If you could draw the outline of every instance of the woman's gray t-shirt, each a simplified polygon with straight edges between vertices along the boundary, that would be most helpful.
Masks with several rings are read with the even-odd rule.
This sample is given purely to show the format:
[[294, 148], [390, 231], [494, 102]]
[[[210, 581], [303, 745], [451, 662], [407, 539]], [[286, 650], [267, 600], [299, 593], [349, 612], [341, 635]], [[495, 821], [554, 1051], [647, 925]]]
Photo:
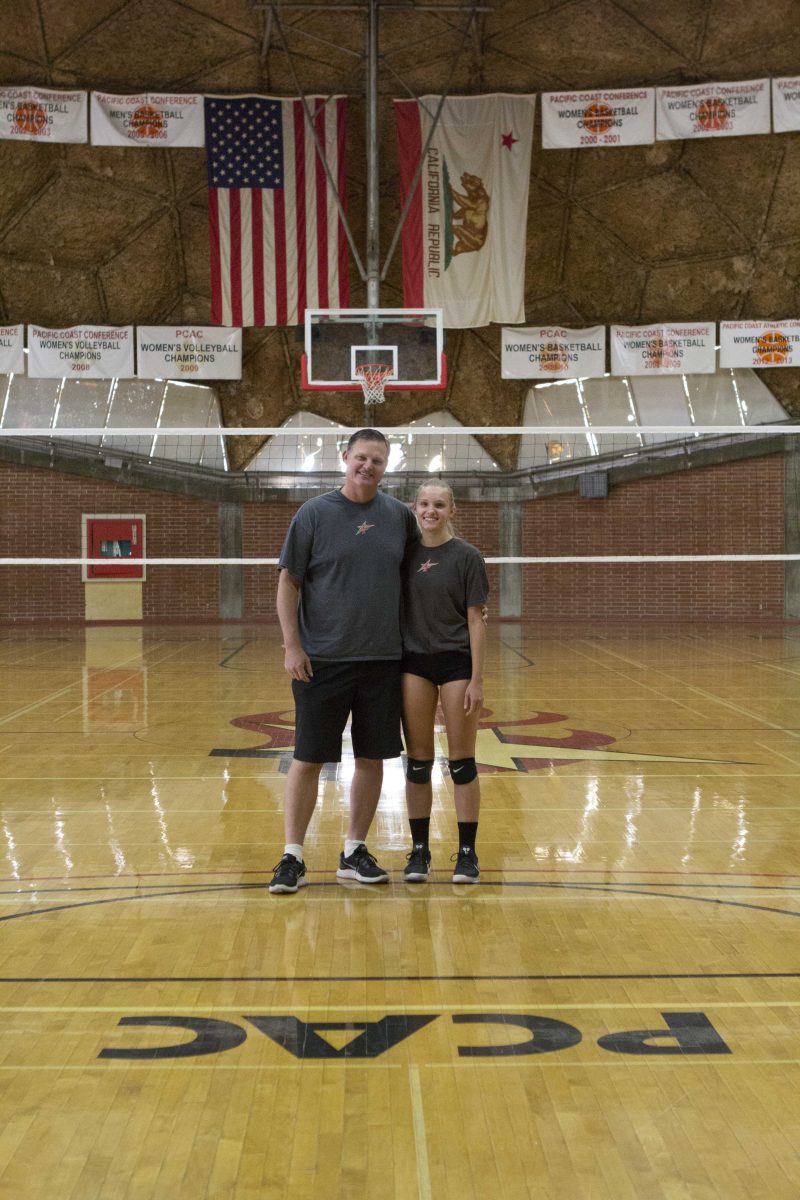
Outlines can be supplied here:
[[403, 650], [410, 653], [431, 654], [454, 650], [469, 651], [470, 645], [467, 621], [467, 607], [484, 605], [488, 597], [489, 586], [483, 557], [475, 547], [461, 539], [455, 537], [437, 547], [426, 547], [420, 543], [410, 550], [403, 565], [403, 599], [402, 614]]
[[299, 627], [302, 647], [313, 661], [357, 661], [397, 659], [401, 656], [400, 622], [400, 570], [405, 552], [420, 538], [415, 518], [408, 507], [396, 499], [379, 492], [367, 503], [353, 502], [336, 489], [304, 502], [290, 524], [278, 563], [300, 582]]

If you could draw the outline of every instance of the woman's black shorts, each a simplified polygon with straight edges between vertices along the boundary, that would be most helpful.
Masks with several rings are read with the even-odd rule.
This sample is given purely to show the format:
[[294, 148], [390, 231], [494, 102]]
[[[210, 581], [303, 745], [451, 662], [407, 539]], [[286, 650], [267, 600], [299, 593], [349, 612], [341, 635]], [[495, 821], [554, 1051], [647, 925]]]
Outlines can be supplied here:
[[466, 651], [446, 651], [441, 653], [427, 654], [404, 653], [401, 662], [401, 672], [421, 676], [437, 686], [457, 680], [469, 680], [472, 675], [472, 662], [470, 653]]

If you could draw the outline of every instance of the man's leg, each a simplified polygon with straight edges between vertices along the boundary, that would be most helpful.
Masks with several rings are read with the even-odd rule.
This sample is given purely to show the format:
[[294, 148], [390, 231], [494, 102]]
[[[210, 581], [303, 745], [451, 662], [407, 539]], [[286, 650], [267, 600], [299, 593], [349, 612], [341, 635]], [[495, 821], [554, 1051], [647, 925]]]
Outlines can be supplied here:
[[309, 823], [316, 804], [319, 780], [322, 763], [310, 763], [293, 759], [288, 772], [285, 799], [285, 833], [286, 843], [283, 856], [275, 868], [269, 891], [274, 894], [292, 894], [307, 883], [306, 870], [303, 854], [303, 844]]
[[365, 842], [377, 809], [383, 778], [383, 761], [378, 759], [355, 758], [355, 768], [350, 791], [349, 818], [347, 839], [360, 842]]
[[366, 839], [378, 805], [383, 777], [383, 760], [356, 757], [354, 773], [350, 791], [348, 831], [337, 874], [339, 878], [354, 879], [362, 883], [388, 883], [388, 874], [367, 850]]
[[284, 819], [286, 843], [302, 845], [317, 801], [320, 774], [323, 763], [311, 763], [293, 759], [287, 776]]

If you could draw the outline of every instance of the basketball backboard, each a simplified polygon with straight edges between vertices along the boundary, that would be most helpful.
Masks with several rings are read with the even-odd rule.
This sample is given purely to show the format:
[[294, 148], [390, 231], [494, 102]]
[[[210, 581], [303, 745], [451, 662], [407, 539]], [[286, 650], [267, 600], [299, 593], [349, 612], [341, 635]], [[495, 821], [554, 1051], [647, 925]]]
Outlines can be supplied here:
[[443, 389], [446, 385], [446, 362], [443, 350], [442, 310], [438, 309], [307, 309], [305, 319], [305, 351], [302, 362], [302, 387], [307, 390], [362, 390], [361, 371], [366, 364], [384, 364], [390, 373], [385, 385], [386, 390], [419, 389]]

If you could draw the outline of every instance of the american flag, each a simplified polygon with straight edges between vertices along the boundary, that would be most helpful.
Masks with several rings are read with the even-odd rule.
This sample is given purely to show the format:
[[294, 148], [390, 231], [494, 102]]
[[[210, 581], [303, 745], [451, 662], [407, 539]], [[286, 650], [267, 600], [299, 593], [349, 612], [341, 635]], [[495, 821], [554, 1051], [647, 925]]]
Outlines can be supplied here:
[[[334, 198], [301, 100], [246, 95], [242, 97], [205, 97], [212, 291], [212, 320], [215, 324], [238, 326], [290, 325], [303, 323], [306, 307], [348, 307], [347, 241]], [[344, 206], [346, 98], [307, 97], [316, 132]]]

